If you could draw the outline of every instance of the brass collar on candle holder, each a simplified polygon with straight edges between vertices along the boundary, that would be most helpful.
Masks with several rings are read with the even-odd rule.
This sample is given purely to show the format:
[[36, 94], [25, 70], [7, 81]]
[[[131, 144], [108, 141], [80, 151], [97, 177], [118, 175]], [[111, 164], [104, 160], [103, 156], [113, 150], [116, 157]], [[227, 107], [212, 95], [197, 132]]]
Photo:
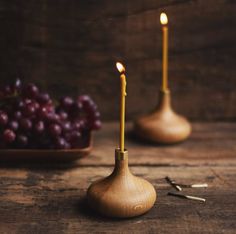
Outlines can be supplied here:
[[118, 147], [116, 150], [115, 148], [115, 159], [118, 160], [124, 160], [128, 159], [128, 153], [127, 149], [124, 149], [123, 153]]

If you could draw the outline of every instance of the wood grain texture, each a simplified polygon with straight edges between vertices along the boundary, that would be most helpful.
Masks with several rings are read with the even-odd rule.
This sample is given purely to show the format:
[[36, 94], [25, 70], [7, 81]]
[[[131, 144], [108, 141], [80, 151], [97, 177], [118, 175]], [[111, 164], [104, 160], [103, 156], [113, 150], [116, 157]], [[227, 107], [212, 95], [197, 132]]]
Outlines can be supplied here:
[[100, 179], [91, 184], [87, 192], [87, 200], [90, 207], [97, 212], [103, 215], [108, 217], [121, 218], [127, 218], [136, 217], [146, 213], [152, 208], [156, 200], [156, 192], [152, 184], [146, 180], [137, 176], [134, 176], [130, 171], [128, 163], [128, 151], [123, 152], [119, 149], [116, 149], [115, 154], [115, 163], [114, 167], [113, 172], [102, 179]]
[[134, 131], [135, 135], [142, 139], [143, 139], [152, 143], [167, 144], [174, 144], [179, 143], [187, 139], [191, 133], [191, 129], [192, 129], [191, 125], [187, 119], [183, 116], [182, 116], [177, 113], [173, 109], [171, 102], [171, 94], [169, 90], [165, 91], [160, 90], [159, 99], [158, 105], [153, 112], [140, 117], [134, 122]]
[[[112, 219], [99, 216], [89, 209], [84, 199], [88, 186], [93, 182], [111, 173], [114, 165], [114, 147], [118, 129], [118, 123], [105, 124], [103, 131], [96, 135], [95, 141], [96, 145], [92, 155], [75, 164], [49, 164], [44, 166], [37, 164], [6, 165], [0, 163], [0, 233], [50, 233], [133, 233], [199, 233], [208, 234], [235, 233], [236, 225], [235, 221], [236, 215], [235, 185], [236, 181], [236, 150], [235, 146], [236, 132], [236, 125], [231, 123], [195, 124], [192, 137], [183, 144], [170, 147], [158, 147], [142, 144], [129, 140], [127, 142], [132, 173], [151, 182], [157, 191], [158, 198], [153, 208], [143, 216], [127, 220]], [[166, 192], [175, 191], [165, 180], [166, 175], [181, 183], [208, 183], [209, 187], [205, 189], [184, 189], [185, 194], [206, 198], [206, 203], [200, 203], [168, 196]]]
[[[217, 123], [193, 123], [193, 131], [188, 140], [180, 144], [169, 146], [162, 146], [145, 143], [134, 138], [132, 132], [132, 123], [128, 123], [126, 126], [126, 142], [125, 146], [129, 151], [129, 161], [130, 165], [141, 166], [141, 165], [174, 166], [178, 166], [179, 164], [188, 166], [221, 165], [236, 165], [236, 124], [232, 123]], [[79, 162], [80, 164], [86, 166], [95, 166], [99, 163], [100, 165], [109, 166], [113, 165], [114, 161], [113, 154], [114, 156], [114, 150], [117, 146], [119, 141], [119, 123], [105, 123], [101, 131], [96, 133], [94, 141], [95, 146], [91, 156], [86, 158]]]
[[[105, 176], [111, 172], [111, 168], [103, 167], [79, 167], [65, 170], [55, 169], [50, 171], [42, 169], [38, 170], [18, 169], [0, 169], [1, 189], [0, 198], [0, 232], [5, 233], [123, 233], [165, 233], [173, 233], [173, 229], [176, 234], [189, 233], [204, 233], [208, 234], [225, 233], [234, 233], [236, 227], [235, 220], [236, 214], [235, 207], [236, 203], [235, 198], [235, 167], [210, 167], [206, 166], [200, 167], [142, 167], [131, 167], [133, 173], [149, 180], [155, 187], [159, 195], [158, 199], [151, 211], [143, 216], [127, 220], [108, 219], [97, 215], [89, 209], [84, 200], [87, 188], [91, 182]], [[184, 190], [185, 193], [205, 198], [208, 200], [204, 204], [193, 201], [185, 200], [173, 197], [167, 196], [167, 192], [172, 190], [169, 184], [166, 183], [164, 177], [169, 175], [178, 181], [186, 183], [196, 182], [207, 182], [210, 188], [204, 189], [188, 189]]]
[[60, 0], [56, 2], [47, 0], [30, 1], [16, 0], [0, 0], [1, 31], [0, 46], [1, 51], [0, 66], [1, 83], [13, 77], [18, 72], [27, 79], [38, 83], [49, 90], [56, 96], [67, 94], [89, 93], [95, 100], [99, 104], [104, 120], [117, 120], [119, 97], [119, 80], [114, 61], [123, 60], [127, 68], [128, 88], [127, 118], [132, 119], [153, 109], [157, 103], [158, 93], [161, 81], [161, 27], [159, 23], [159, 14], [165, 10], [169, 17], [170, 47], [169, 73], [170, 77], [170, 87], [173, 94], [173, 103], [176, 111], [191, 119], [198, 120], [235, 120], [236, 112], [235, 71], [234, 67], [236, 51], [235, 46], [236, 33], [235, 0], [158, 0], [130, 0], [126, 1], [104, 0], [96, 1]]

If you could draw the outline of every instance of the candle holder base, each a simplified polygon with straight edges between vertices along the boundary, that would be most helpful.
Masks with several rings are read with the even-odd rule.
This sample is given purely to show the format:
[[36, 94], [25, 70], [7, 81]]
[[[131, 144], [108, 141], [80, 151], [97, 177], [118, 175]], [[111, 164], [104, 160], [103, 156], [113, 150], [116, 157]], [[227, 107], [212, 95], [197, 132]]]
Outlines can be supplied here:
[[163, 144], [172, 144], [180, 142], [188, 138], [191, 132], [191, 126], [189, 122], [183, 117], [179, 115], [174, 112], [171, 106], [171, 101], [170, 90], [166, 91], [160, 90], [160, 98], [158, 106], [156, 111], [149, 115], [139, 118], [134, 124], [134, 130], [136, 135], [141, 138], [151, 142]]
[[128, 151], [121, 152], [119, 149], [116, 149], [115, 154], [115, 167], [111, 175], [101, 180], [95, 182], [88, 188], [87, 195], [88, 203], [90, 207], [103, 215], [113, 217], [121, 218], [125, 218], [137, 216], [141, 215], [147, 212], [154, 205], [156, 198], [156, 192], [153, 186], [147, 181], [141, 178], [134, 176], [130, 171], [128, 165]]

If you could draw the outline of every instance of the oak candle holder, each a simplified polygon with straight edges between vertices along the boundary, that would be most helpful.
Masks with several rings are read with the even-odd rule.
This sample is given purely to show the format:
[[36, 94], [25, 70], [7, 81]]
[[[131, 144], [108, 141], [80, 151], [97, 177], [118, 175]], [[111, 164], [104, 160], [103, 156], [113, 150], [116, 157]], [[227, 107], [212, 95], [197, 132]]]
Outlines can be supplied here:
[[191, 132], [191, 126], [187, 119], [179, 115], [173, 111], [171, 104], [171, 94], [169, 90], [160, 90], [159, 98], [159, 102], [156, 110], [152, 113], [148, 115], [142, 117], [135, 121], [134, 126], [134, 130], [137, 136], [148, 141], [156, 143], [165, 144], [172, 144], [180, 142], [188, 138]]
[[147, 181], [141, 178], [135, 176], [130, 172], [128, 164], [128, 152], [126, 149], [123, 153], [120, 149], [115, 149], [115, 166], [113, 171], [110, 176], [95, 182], [90, 186], [87, 192], [87, 197], [90, 207], [103, 215], [113, 217], [121, 218], [125, 218], [137, 216], [141, 215], [147, 212], [154, 205], [156, 198], [156, 192], [153, 186]]

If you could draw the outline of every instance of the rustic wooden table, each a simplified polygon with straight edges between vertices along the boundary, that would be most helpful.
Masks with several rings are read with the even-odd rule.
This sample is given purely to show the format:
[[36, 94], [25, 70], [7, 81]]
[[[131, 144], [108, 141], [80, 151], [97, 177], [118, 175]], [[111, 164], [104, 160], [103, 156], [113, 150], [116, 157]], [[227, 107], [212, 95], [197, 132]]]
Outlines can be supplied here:
[[[236, 125], [231, 123], [195, 123], [193, 133], [190, 139], [182, 144], [171, 146], [154, 146], [135, 141], [131, 134], [127, 134], [127, 145], [131, 168], [134, 173], [151, 181], [157, 190], [158, 196], [156, 203], [152, 210], [143, 216], [126, 220], [112, 219], [98, 216], [88, 209], [85, 199], [86, 190], [91, 182], [110, 173], [112, 169], [118, 133], [118, 125], [114, 123], [104, 124], [103, 129], [95, 135], [95, 147], [91, 155], [73, 164], [47, 165], [1, 165], [0, 170], [0, 233], [115, 233], [225, 233], [236, 233], [236, 143]], [[206, 203], [188, 200], [167, 196], [167, 191], [175, 191], [166, 182], [164, 178], [167, 175], [182, 183], [205, 182], [209, 184], [208, 189], [185, 189], [185, 193], [206, 198]], [[129, 130], [132, 125], [128, 125]]]

